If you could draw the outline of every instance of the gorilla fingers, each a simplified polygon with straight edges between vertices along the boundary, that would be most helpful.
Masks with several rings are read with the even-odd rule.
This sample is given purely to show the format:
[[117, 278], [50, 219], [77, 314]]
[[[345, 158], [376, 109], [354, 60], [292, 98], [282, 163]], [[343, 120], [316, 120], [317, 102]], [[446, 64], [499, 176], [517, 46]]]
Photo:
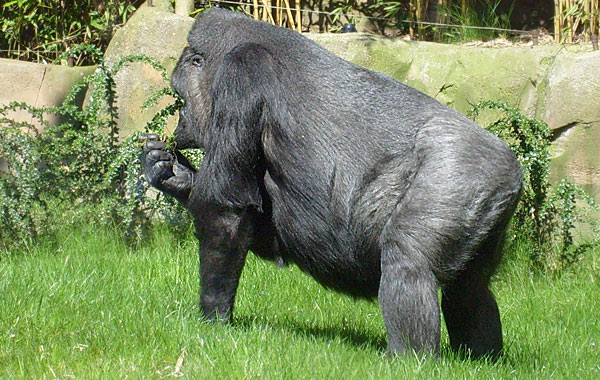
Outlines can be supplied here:
[[165, 193], [174, 197], [184, 204], [187, 202], [193, 184], [195, 171], [187, 159], [179, 151], [171, 152], [164, 150], [167, 145], [165, 142], [158, 140], [158, 136], [154, 134], [144, 135], [146, 142], [143, 147], [141, 160], [145, 175], [148, 181], [152, 186]]

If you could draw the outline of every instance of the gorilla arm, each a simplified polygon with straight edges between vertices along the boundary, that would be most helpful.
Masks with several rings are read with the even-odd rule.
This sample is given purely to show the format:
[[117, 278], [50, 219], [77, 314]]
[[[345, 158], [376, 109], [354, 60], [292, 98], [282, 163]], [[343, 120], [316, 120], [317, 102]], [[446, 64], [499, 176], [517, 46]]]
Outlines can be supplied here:
[[262, 214], [264, 205], [259, 185], [263, 175], [259, 170], [261, 158], [261, 137], [264, 126], [268, 123], [277, 123], [276, 117], [268, 106], [276, 96], [277, 78], [273, 70], [274, 66], [269, 52], [258, 44], [241, 44], [226, 54], [217, 71], [211, 85], [212, 107], [211, 118], [206, 137], [205, 156], [197, 174], [203, 179], [194, 183], [187, 207], [194, 216], [199, 240], [201, 289], [200, 306], [206, 318], [228, 321], [231, 317], [237, 288], [247, 252], [258, 231], [256, 213]]
[[[206, 89], [189, 87], [194, 82], [188, 79], [194, 76], [207, 75], [202, 67], [179, 62], [178, 86], [186, 89], [182, 92], [192, 98], [196, 96], [211, 96], [211, 114], [207, 125], [190, 125], [194, 132], [206, 131], [203, 137], [205, 156], [198, 170], [194, 171], [178, 152], [172, 153], [163, 150], [167, 145], [159, 141], [149, 141], [145, 144], [142, 160], [146, 175], [151, 185], [181, 201], [194, 218], [199, 245], [201, 287], [200, 308], [206, 318], [226, 321], [231, 318], [237, 287], [248, 249], [257, 233], [256, 214], [262, 214], [264, 204], [259, 185], [265, 172], [261, 170], [261, 137], [264, 126], [278, 123], [278, 116], [268, 104], [277, 99], [277, 79], [273, 59], [267, 50], [258, 44], [250, 43], [237, 46], [225, 55], [210, 83], [210, 92]], [[187, 107], [194, 103], [184, 97]]]

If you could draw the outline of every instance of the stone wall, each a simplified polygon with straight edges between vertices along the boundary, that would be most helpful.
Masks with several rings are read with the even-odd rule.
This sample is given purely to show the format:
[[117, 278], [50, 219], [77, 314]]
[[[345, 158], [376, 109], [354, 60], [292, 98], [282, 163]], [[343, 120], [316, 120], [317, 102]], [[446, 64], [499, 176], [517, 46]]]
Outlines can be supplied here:
[[[359, 65], [388, 74], [463, 112], [468, 111], [473, 103], [483, 100], [495, 100], [505, 102], [522, 110], [526, 114], [544, 119], [553, 130], [555, 137], [552, 173], [553, 180], [567, 176], [585, 187], [600, 199], [600, 106], [600, 52], [587, 47], [542, 46], [493, 48], [461, 46], [409, 41], [355, 33], [351, 34], [305, 34], [310, 38], [339, 56]], [[193, 23], [191, 18], [175, 15], [168, 0], [155, 0], [152, 8], [143, 5], [115, 35], [106, 53], [107, 62], [114, 62], [120, 57], [130, 54], [143, 53], [156, 58], [171, 70], [185, 44], [187, 32]], [[120, 127], [125, 135], [142, 128], [160, 106], [146, 111], [140, 111], [141, 104], [155, 90], [168, 84], [151, 68], [143, 64], [135, 64], [122, 72], [116, 77]], [[10, 100], [25, 100], [37, 104], [49, 93], [59, 96], [63, 91], [42, 91], [41, 80], [32, 78], [64, 76], [66, 83], [71, 83], [71, 76], [83, 75], [86, 69], [72, 69], [49, 66], [35, 69], [35, 75], [23, 74], [10, 68], [12, 61], [0, 61], [0, 104]], [[25, 96], [21, 89], [27, 87], [32, 95]], [[76, 74], [57, 74], [62, 71]]]
[[[46, 106], [56, 106], [60, 105], [72, 86], [94, 71], [96, 67], [77, 67], [71, 68], [63, 66], [41, 64], [5, 59], [0, 59], [0, 107], [14, 101], [24, 102], [37, 107]], [[31, 115], [25, 111], [9, 112], [8, 117], [18, 121], [33, 123]], [[55, 117], [49, 116], [48, 121], [56, 123]]]
[[[56, 106], [60, 105], [71, 88], [86, 76], [93, 72], [94, 67], [83, 67], [71, 68], [54, 65], [46, 65], [6, 59], [0, 59], [0, 107], [14, 101], [23, 102], [37, 107], [46, 106]], [[30, 123], [41, 129], [41, 125], [27, 112], [19, 110], [8, 112], [7, 117], [16, 121]], [[0, 171], [6, 171], [8, 167], [6, 161], [0, 156]], [[51, 123], [59, 122], [55, 115], [48, 115], [45, 119]], [[83, 101], [83, 95], [80, 100]]]

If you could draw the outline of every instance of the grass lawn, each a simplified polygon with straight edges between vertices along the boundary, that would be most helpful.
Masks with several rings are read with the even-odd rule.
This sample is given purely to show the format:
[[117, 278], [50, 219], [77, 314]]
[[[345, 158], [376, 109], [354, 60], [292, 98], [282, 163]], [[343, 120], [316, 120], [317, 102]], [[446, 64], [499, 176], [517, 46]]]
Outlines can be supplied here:
[[179, 240], [166, 231], [158, 229], [144, 247], [129, 249], [111, 230], [98, 230], [88, 227], [66, 231], [57, 241], [41, 243], [24, 252], [0, 252], [0, 379], [135, 379], [180, 377], [192, 379], [492, 379], [600, 379], [600, 259], [598, 250], [586, 253], [582, 261], [557, 276], [530, 275], [525, 263], [509, 258], [493, 284], [504, 323], [505, 355], [498, 363], [463, 360], [449, 352], [447, 334], [443, 331], [442, 356], [439, 360], [425, 360], [413, 356], [391, 359], [385, 357], [385, 331], [377, 302], [357, 301], [325, 289], [294, 267], [281, 269], [250, 256], [244, 271], [236, 303], [235, 323], [229, 327], [201, 322], [197, 305], [198, 287], [196, 242], [194, 238]]

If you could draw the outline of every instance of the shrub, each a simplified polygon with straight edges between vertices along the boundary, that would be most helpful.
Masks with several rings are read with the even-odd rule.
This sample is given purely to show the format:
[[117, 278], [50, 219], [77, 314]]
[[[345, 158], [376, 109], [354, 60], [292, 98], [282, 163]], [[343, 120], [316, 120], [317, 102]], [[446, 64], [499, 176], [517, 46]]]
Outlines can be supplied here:
[[[136, 133], [123, 141], [119, 141], [115, 100], [115, 89], [114, 76], [123, 66], [135, 62], [143, 62], [152, 66], [168, 81], [166, 70], [156, 61], [144, 55], [133, 55], [124, 57], [110, 67], [106, 65], [99, 50], [88, 45], [83, 45], [72, 50], [67, 54], [78, 54], [87, 53], [99, 62], [97, 70], [74, 87], [60, 106], [37, 108], [21, 103], [14, 102], [0, 109], [0, 156], [8, 162], [8, 172], [0, 174], [0, 243], [6, 247], [32, 239], [42, 234], [51, 232], [53, 216], [72, 206], [94, 208], [93, 222], [104, 223], [115, 223], [132, 242], [138, 239], [151, 220], [147, 217], [160, 213], [169, 220], [182, 219], [176, 215], [186, 215], [170, 201], [159, 196], [147, 198], [148, 186], [142, 174], [138, 159], [140, 151], [140, 133]], [[160, 111], [146, 127], [147, 131], [162, 133], [167, 118], [175, 113], [181, 104], [179, 99], [172, 104]], [[31, 124], [13, 121], [6, 117], [8, 111], [19, 109], [26, 110], [45, 127], [40, 133]], [[91, 90], [88, 103], [83, 107], [76, 106], [75, 97], [88, 86]], [[58, 115], [62, 121], [57, 125], [50, 125], [43, 119], [46, 114]], [[174, 93], [167, 88], [154, 95], [146, 104], [152, 104], [165, 95]]]
[[[479, 0], [472, 3], [465, 8], [462, 4], [456, 3], [452, 3], [448, 5], [438, 6], [438, 11], [444, 15], [447, 23], [454, 26], [442, 28], [441, 35], [443, 41], [452, 43], [457, 42], [463, 42], [475, 40], [490, 40], [502, 36], [501, 31], [496, 29], [511, 29], [510, 20], [514, 5], [513, 0], [507, 14], [499, 14], [498, 9], [502, 0], [486, 1]], [[468, 28], [470, 26], [482, 27], [487, 29]]]
[[586, 217], [588, 209], [597, 207], [593, 199], [586, 194], [581, 187], [565, 179], [552, 188], [549, 180], [551, 133], [546, 123], [538, 119], [527, 117], [508, 105], [486, 100], [475, 105], [469, 114], [475, 118], [484, 110], [500, 111], [500, 115], [497, 120], [488, 125], [488, 130], [506, 141], [514, 152], [523, 168], [524, 184], [521, 199], [512, 221], [512, 233], [519, 239], [530, 241], [533, 245], [530, 255], [530, 260], [535, 266], [553, 269], [558, 269], [575, 261], [586, 245], [575, 246], [573, 233], [577, 221], [590, 224], [595, 228], [594, 220]]

